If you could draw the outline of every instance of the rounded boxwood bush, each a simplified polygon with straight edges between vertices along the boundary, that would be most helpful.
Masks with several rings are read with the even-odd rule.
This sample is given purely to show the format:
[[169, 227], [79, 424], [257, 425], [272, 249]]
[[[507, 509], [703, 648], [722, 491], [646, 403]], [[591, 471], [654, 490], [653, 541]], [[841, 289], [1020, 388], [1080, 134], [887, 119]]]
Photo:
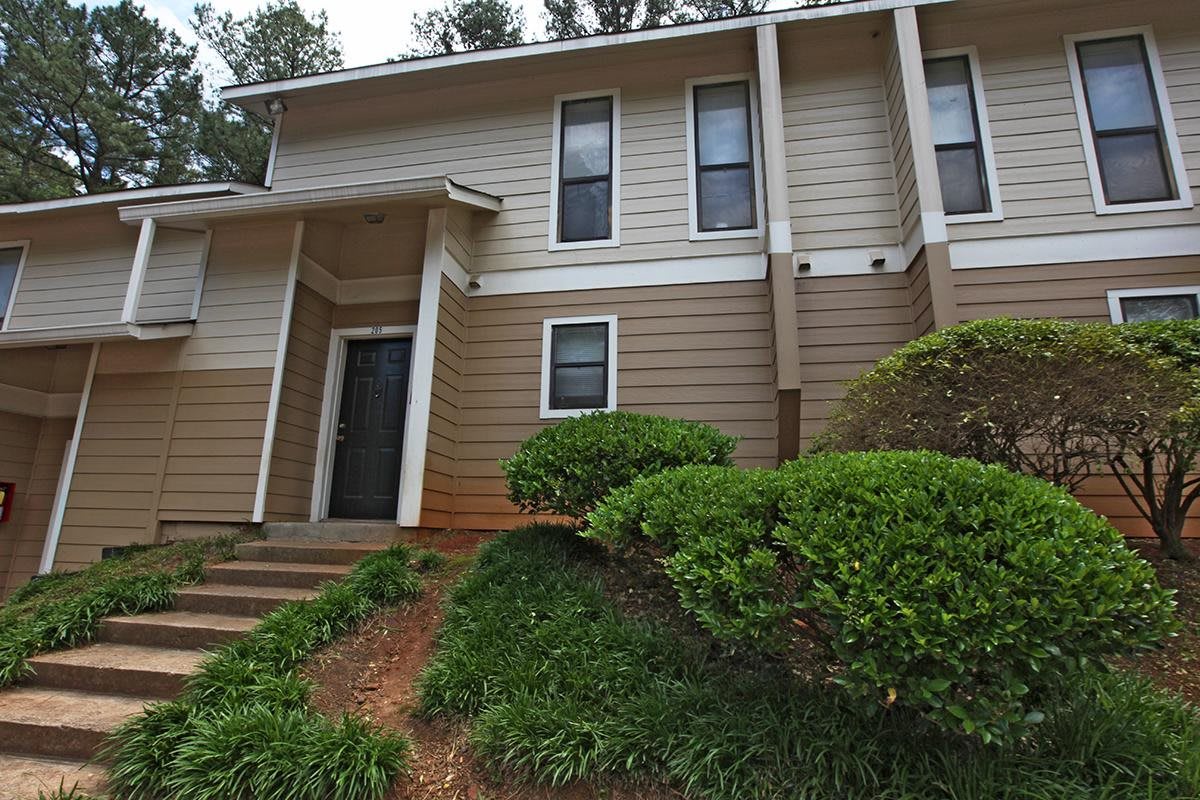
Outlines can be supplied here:
[[[641, 514], [640, 529], [669, 549], [664, 565], [688, 607], [715, 634], [784, 651], [799, 633], [818, 641], [840, 662], [836, 682], [873, 704], [912, 706], [939, 723], [990, 739], [1015, 739], [1041, 718], [1043, 694], [1070, 672], [1107, 653], [1149, 646], [1173, 630], [1171, 594], [1158, 586], [1152, 568], [1128, 549], [1119, 533], [1059, 487], [997, 467], [927, 452], [828, 453], [783, 465], [770, 479], [743, 472], [744, 478], [679, 470], [641, 481], [615, 494], [591, 516], [598, 536], [624, 536], [634, 529], [624, 514]], [[658, 489], [661, 498], [640, 497]]]
[[568, 419], [525, 440], [512, 458], [500, 461], [505, 472], [510, 500], [527, 513], [549, 512], [582, 520], [612, 489], [630, 484], [638, 477], [685, 465], [727, 465], [738, 440], [711, 426], [697, 422], [624, 412], [596, 412]]

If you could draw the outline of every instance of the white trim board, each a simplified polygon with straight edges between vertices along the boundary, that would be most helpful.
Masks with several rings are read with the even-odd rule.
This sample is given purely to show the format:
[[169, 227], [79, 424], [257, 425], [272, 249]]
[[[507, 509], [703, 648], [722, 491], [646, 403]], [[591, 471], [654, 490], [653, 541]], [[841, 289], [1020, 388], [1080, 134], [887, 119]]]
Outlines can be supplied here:
[[966, 56], [968, 64], [974, 102], [988, 194], [991, 210], [987, 212], [959, 214], [942, 214], [946, 225], [979, 222], [1003, 221], [1002, 199], [992, 141], [989, 116], [977, 47], [973, 45], [959, 47], [923, 52], [923, 60], [930, 60]]
[[[618, 319], [617, 315], [594, 315], [590, 316], [543, 318], [539, 412], [541, 419], [561, 419], [578, 416], [595, 411], [614, 411], [617, 407], [618, 338], [617, 333]], [[603, 408], [577, 409], [550, 409], [550, 378], [552, 339], [553, 327], [567, 325], [590, 324], [592, 323], [607, 323], [606, 404]]]
[[74, 208], [168, 198], [193, 197], [203, 195], [260, 193], [266, 191], [265, 187], [239, 182], [216, 182], [130, 189], [50, 200], [0, 205], [0, 215], [20, 215]]
[[264, 521], [266, 500], [283, 384], [290, 332], [298, 281], [300, 254], [305, 222], [299, 221], [294, 224], [293, 242], [284, 294], [280, 325], [261, 456], [251, 521], [258, 524]]
[[[338, 416], [344, 374], [345, 360], [349, 342], [354, 340], [403, 338], [415, 336], [416, 326], [405, 325], [401, 326], [373, 326], [332, 329], [326, 367], [310, 508], [310, 522], [318, 522], [327, 518], [329, 504], [334, 452], [333, 441], [335, 426], [334, 420]], [[409, 436], [408, 417], [406, 413], [404, 440]], [[412, 382], [410, 378], [409, 383], [409, 395], [406, 401], [411, 408], [411, 394]]]
[[597, 289], [759, 280], [765, 280], [767, 273], [767, 260], [765, 254], [757, 252], [738, 255], [706, 256], [690, 258], [586, 264], [477, 273], [473, 277], [479, 282], [479, 288], [469, 290], [469, 296], [483, 296]]
[[[766, 191], [764, 183], [762, 127], [760, 109], [760, 93], [756, 74], [750, 72], [686, 79], [684, 86], [685, 114], [685, 132], [687, 156], [687, 169], [689, 241], [749, 238], [760, 238], [764, 236], [766, 212], [764, 198]], [[749, 137], [756, 226], [744, 229], [700, 231], [698, 218], [699, 210], [697, 176], [697, 166], [698, 160], [694, 101], [695, 87], [730, 83], [743, 82], [748, 83], [749, 125]], [[784, 252], [772, 248], [771, 252]]]
[[1120, 260], [1200, 255], [1200, 225], [1180, 225], [1106, 231], [1098, 231], [1028, 236], [1005, 237], [949, 242], [951, 266], [955, 269], [964, 269]]
[[[1170, 100], [1152, 27], [1148, 25], [1067, 35], [1063, 37], [1071, 86], [1096, 214], [1103, 215], [1193, 208], [1193, 202], [1189, 184], [1189, 176], [1183, 158]], [[1142, 36], [1168, 153], [1167, 162], [1178, 198], [1172, 200], [1111, 204], [1105, 198], [1090, 116], [1087, 107], [1076, 45], [1088, 41], [1128, 36]]]
[[[908, 255], [906, 248], [899, 245], [881, 245], [873, 247], [863, 247], [814, 249], [806, 251], [797, 251], [793, 256], [793, 271], [795, 277], [822, 277], [905, 272], [909, 264], [919, 248]], [[886, 259], [882, 267], [871, 267], [869, 253], [874, 250], [881, 251]], [[806, 269], [800, 266], [804, 263], [810, 264]]]
[[38, 569], [39, 575], [52, 571], [56, 557], [58, 545], [83, 431], [101, 348], [101, 344], [97, 342], [93, 344], [82, 392], [80, 396], [72, 439], [68, 443], [52, 507], [50, 520]]
[[143, 219], [140, 225], [139, 235], [132, 263], [130, 276], [122, 313], [121, 321], [128, 324], [136, 324], [139, 305], [155, 237], [156, 223], [154, 219]]
[[0, 333], [8, 330], [16, 304], [16, 300], [30, 247], [30, 240], [16, 240], [7, 242], [0, 242], [0, 250], [21, 248], [22, 252], [19, 259], [10, 294], [6, 302], [3, 317], [0, 321]]
[[1121, 300], [1127, 298], [1135, 298], [1178, 295], [1195, 295], [1198, 306], [1200, 303], [1200, 285], [1141, 288], [1111, 289], [1106, 291], [1110, 320], [1114, 323], [1121, 323], [1125, 321]]
[[[622, 122], [620, 88], [558, 94], [553, 100], [552, 133], [548, 238], [548, 251], [560, 251], [620, 247], [621, 129]], [[608, 239], [565, 242], [558, 241], [559, 222], [562, 122], [562, 107], [565, 102], [600, 98], [611, 97], [610, 198], [610, 235]]]

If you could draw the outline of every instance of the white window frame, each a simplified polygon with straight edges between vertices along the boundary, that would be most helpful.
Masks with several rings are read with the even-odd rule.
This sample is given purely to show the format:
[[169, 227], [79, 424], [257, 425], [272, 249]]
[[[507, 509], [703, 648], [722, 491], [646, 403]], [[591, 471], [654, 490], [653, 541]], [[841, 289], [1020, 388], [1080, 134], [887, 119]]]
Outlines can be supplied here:
[[[1070, 79], [1096, 214], [1101, 215], [1184, 209], [1191, 209], [1194, 205], [1171, 106], [1152, 27], [1148, 25], [1068, 35], [1063, 37]], [[1135, 203], [1109, 204], [1105, 198], [1090, 116], [1088, 111], [1076, 45], [1083, 42], [1140, 35], [1143, 39], [1168, 154], [1167, 165], [1172, 175], [1178, 199]]]
[[[758, 83], [754, 73], [736, 73], [695, 78], [685, 80], [685, 128], [687, 145], [689, 241], [697, 241], [748, 238], [763, 238], [765, 230], [765, 193]], [[748, 81], [750, 120], [750, 139], [752, 151], [751, 169], [754, 186], [756, 227], [752, 228], [730, 230], [702, 231], [699, 226], [699, 204], [698, 200], [696, 135], [694, 87], [735, 82]]]
[[21, 248], [22, 252], [19, 259], [10, 295], [7, 299], [2, 320], [0, 324], [0, 333], [9, 330], [13, 312], [16, 304], [16, 300], [27, 259], [30, 247], [30, 240], [16, 240], [12, 241], [0, 241], [0, 250]]
[[973, 45], [922, 52], [922, 68], [925, 60], [966, 56], [968, 63], [977, 120], [990, 208], [988, 212], [961, 214], [944, 214], [946, 225], [981, 222], [998, 222], [1004, 220], [1000, 186], [993, 146], [988, 110], [977, 47]]
[[1200, 306], [1200, 285], [1185, 286], [1141, 288], [1107, 290], [1107, 300], [1111, 322], [1116, 324], [1125, 322], [1123, 310], [1121, 303], [1121, 299], [1176, 295], [1196, 295], [1197, 305]]
[[[621, 106], [619, 88], [560, 94], [554, 97], [549, 212], [548, 251], [560, 251], [620, 247]], [[574, 242], [559, 242], [559, 224], [562, 118], [562, 105], [570, 100], [612, 98], [612, 161], [610, 165], [612, 195], [610, 237], [606, 239]]]
[[[543, 333], [541, 366], [540, 419], [559, 419], [577, 416], [596, 411], [616, 411], [618, 354], [617, 349], [617, 315], [594, 315], [588, 316], [547, 318], [543, 319]], [[603, 408], [580, 409], [550, 409], [550, 382], [552, 338], [553, 328], [557, 326], [604, 323], [608, 323], [606, 404]]]
[[[376, 339], [411, 339], [415, 344], [417, 325], [378, 325], [364, 327], [336, 328], [331, 331], [325, 376], [310, 512], [310, 521], [319, 522], [328, 518], [331, 483], [335, 450], [334, 443], [336, 420], [339, 413], [349, 341]], [[409, 413], [412, 409], [413, 377], [410, 369], [404, 430], [401, 451], [406, 454], [411, 428]], [[402, 501], [403, 481], [402, 476], [398, 492], [398, 504]]]

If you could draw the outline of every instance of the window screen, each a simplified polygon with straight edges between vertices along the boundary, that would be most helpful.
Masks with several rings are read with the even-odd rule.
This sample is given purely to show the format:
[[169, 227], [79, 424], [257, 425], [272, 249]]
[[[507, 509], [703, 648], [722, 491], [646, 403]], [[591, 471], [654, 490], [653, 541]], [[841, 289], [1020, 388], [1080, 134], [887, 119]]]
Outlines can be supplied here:
[[945, 213], [950, 214], [981, 213], [991, 210], [976, 102], [971, 77], [969, 59], [964, 55], [925, 61], [926, 79], [932, 122], [934, 144]]
[[742, 82], [694, 86], [694, 119], [698, 215], [698, 229], [704, 231], [748, 229], [756, 226], [754, 177], [752, 167], [752, 146], [749, 83]]
[[595, 409], [608, 407], [608, 322], [597, 323], [556, 325], [552, 329], [550, 375], [550, 408], [558, 410], [571, 409]]
[[1120, 300], [1123, 320], [1127, 322], [1137, 322], [1163, 320], [1185, 320], [1198, 318], [1197, 298], [1196, 294], [1179, 294], [1177, 295], [1165, 295], [1134, 297], [1125, 297]]
[[563, 102], [561, 112], [559, 227], [559, 242], [569, 242], [611, 239], [613, 99], [609, 97]]
[[15, 282], [17, 270], [22, 256], [23, 248], [0, 249], [0, 323], [2, 323], [8, 308]]
[[1136, 35], [1125, 37], [1076, 43], [1076, 48], [1103, 190], [1108, 204], [1171, 200], [1176, 196], [1167, 166], [1164, 133], [1143, 36]]

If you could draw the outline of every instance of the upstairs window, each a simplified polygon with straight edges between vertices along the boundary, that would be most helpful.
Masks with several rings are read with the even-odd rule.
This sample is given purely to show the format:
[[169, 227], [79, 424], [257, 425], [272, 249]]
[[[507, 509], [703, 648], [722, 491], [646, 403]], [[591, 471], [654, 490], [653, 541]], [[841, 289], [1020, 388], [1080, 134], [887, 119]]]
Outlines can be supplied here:
[[1200, 318], [1200, 287], [1188, 286], [1144, 289], [1133, 289], [1111, 290], [1107, 293], [1111, 318], [1114, 323], [1174, 320], [1188, 320]]
[[611, 95], [560, 99], [557, 104], [554, 165], [554, 199], [551, 234], [552, 249], [567, 248], [574, 246], [600, 246], [616, 244], [614, 219], [617, 212], [618, 184], [617, 179], [618, 139], [616, 122], [619, 118], [617, 95]]
[[949, 221], [978, 221], [1000, 218], [995, 169], [987, 127], [986, 110], [972, 50], [929, 54], [924, 63], [935, 153], [944, 209]]
[[0, 251], [0, 328], [7, 323], [18, 271], [21, 264], [24, 247], [2, 247]]
[[595, 317], [557, 318], [544, 320], [541, 416], [545, 418], [570, 416], [592, 410], [615, 410], [616, 372], [616, 316]]
[[1083, 140], [1098, 213], [1192, 207], [1173, 122], [1155, 50], [1148, 33], [1138, 31], [1115, 35], [1101, 34], [1067, 38], [1069, 63]]

